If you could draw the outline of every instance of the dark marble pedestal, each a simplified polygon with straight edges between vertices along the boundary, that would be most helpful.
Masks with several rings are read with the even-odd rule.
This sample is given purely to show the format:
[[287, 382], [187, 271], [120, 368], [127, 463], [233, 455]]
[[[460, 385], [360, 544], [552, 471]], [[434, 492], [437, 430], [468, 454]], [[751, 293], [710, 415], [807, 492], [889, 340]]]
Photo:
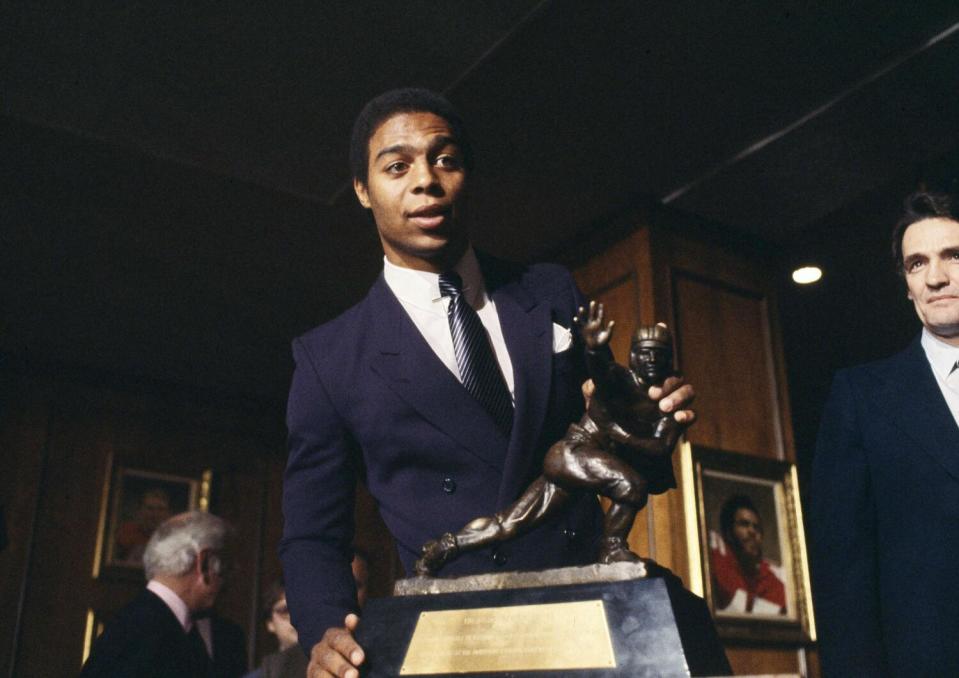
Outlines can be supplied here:
[[[616, 666], [608, 668], [533, 670], [513, 670], [509, 667], [492, 672], [471, 672], [458, 675], [532, 678], [539, 676], [627, 676], [635, 677], [710, 676], [729, 675], [731, 671], [704, 601], [684, 589], [676, 577], [667, 572], [655, 577], [630, 578], [610, 577], [619, 580], [570, 583], [585, 577], [569, 575], [588, 568], [567, 568], [563, 570], [539, 572], [531, 580], [530, 573], [515, 573], [522, 579], [521, 588], [509, 588], [501, 574], [495, 589], [477, 590], [475, 578], [465, 578], [451, 585], [449, 580], [432, 580], [442, 584], [431, 588], [449, 591], [370, 600], [364, 612], [356, 637], [368, 655], [363, 676], [399, 676], [415, 629], [423, 612], [553, 604], [580, 601], [601, 601]], [[405, 587], [408, 592], [417, 588], [415, 579], [414, 585]], [[429, 579], [420, 581], [430, 591]], [[551, 585], [529, 585], [534, 581]], [[406, 673], [402, 675], [428, 675], [420, 673]]]

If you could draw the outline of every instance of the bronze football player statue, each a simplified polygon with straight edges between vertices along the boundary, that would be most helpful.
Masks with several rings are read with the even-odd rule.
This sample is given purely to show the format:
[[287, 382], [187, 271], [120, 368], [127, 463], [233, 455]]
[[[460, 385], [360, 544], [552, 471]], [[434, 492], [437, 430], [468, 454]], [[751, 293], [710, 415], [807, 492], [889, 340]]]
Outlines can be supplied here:
[[510, 539], [533, 528], [561, 509], [573, 496], [586, 492], [606, 496], [612, 504], [606, 514], [598, 561], [604, 563], [639, 560], [639, 556], [628, 549], [626, 539], [638, 511], [644, 507], [650, 493], [657, 494], [675, 486], [671, 464], [671, 454], [681, 431], [671, 414], [664, 414], [648, 395], [650, 386], [660, 386], [672, 372], [672, 335], [664, 324], [639, 327], [632, 339], [628, 369], [613, 361], [607, 347], [615, 323], [604, 323], [604, 306], [591, 301], [587, 315], [580, 307], [577, 321], [586, 346], [587, 368], [595, 387], [581, 421], [570, 425], [565, 437], [550, 447], [543, 461], [543, 472], [512, 505], [494, 515], [473, 520], [457, 533], [446, 533], [422, 546], [422, 557], [413, 565], [417, 576], [431, 576], [460, 553]]

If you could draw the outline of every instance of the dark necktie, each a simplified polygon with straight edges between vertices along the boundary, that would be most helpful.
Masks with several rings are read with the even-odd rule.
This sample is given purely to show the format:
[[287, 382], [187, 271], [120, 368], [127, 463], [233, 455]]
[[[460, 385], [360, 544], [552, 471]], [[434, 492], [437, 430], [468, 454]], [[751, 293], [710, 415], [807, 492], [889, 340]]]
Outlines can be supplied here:
[[194, 676], [205, 676], [210, 675], [212, 668], [212, 661], [202, 637], [199, 632], [197, 624], [195, 622], [187, 634], [188, 643], [190, 650], [191, 661], [193, 666]]
[[512, 426], [513, 410], [511, 397], [481, 320], [462, 294], [462, 280], [456, 272], [446, 272], [439, 275], [439, 287], [442, 296], [449, 297], [448, 319], [453, 341], [455, 357], [463, 385], [482, 405], [508, 438]]

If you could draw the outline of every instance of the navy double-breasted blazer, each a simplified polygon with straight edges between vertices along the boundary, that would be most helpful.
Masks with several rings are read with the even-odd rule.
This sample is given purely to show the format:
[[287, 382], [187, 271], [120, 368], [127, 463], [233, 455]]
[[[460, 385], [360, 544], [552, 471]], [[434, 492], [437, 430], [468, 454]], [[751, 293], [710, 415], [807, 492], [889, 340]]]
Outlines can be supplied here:
[[823, 418], [814, 461], [811, 522], [813, 588], [825, 676], [959, 676], [959, 427], [949, 411], [918, 338], [903, 352], [884, 360], [837, 373]]
[[[568, 272], [555, 265], [515, 266], [479, 255], [488, 294], [494, 301], [514, 370], [515, 412], [511, 437], [507, 440], [486, 412], [436, 356], [380, 275], [365, 299], [338, 318], [293, 341], [295, 367], [288, 404], [289, 456], [284, 485], [284, 531], [280, 549], [292, 619], [304, 648], [310, 649], [330, 626], [342, 626], [345, 614], [356, 607], [350, 566], [355, 482], [362, 478], [376, 502], [408, 572], [423, 543], [509, 505], [541, 470], [542, 455], [582, 413], [583, 352], [578, 341], [568, 350], [553, 353], [554, 325], [569, 329], [582, 299]], [[500, 547], [467, 554], [443, 569], [446, 576], [504, 569], [531, 569], [582, 563], [593, 559], [601, 514], [595, 497], [584, 497], [568, 514]]]

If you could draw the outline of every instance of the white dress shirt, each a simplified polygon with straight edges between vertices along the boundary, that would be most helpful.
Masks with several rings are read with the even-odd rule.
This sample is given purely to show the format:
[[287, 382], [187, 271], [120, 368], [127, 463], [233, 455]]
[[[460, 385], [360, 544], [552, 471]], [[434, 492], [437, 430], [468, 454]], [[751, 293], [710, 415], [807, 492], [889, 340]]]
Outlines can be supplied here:
[[205, 618], [194, 621], [187, 605], [173, 590], [155, 579], [151, 579], [145, 587], [158, 596], [167, 606], [175, 616], [186, 634], [189, 632], [193, 624], [197, 625], [198, 632], [203, 640], [209, 655], [213, 657], [211, 623], [209, 618]]
[[[462, 381], [457, 366], [447, 312], [449, 299], [442, 296], [439, 289], [439, 274], [395, 266], [384, 257], [384, 279], [387, 284], [435, 354], [457, 379]], [[473, 249], [469, 248], [454, 269], [463, 279], [463, 294], [467, 302], [476, 312], [485, 328], [498, 363], [512, 398], [515, 402], [513, 370], [494, 303], [486, 293], [484, 280]]]
[[959, 347], [954, 346], [944, 343], [924, 328], [922, 332], [921, 343], [941, 391], [956, 422], [959, 426], [959, 392], [950, 387], [946, 381], [953, 367], [959, 359]]

